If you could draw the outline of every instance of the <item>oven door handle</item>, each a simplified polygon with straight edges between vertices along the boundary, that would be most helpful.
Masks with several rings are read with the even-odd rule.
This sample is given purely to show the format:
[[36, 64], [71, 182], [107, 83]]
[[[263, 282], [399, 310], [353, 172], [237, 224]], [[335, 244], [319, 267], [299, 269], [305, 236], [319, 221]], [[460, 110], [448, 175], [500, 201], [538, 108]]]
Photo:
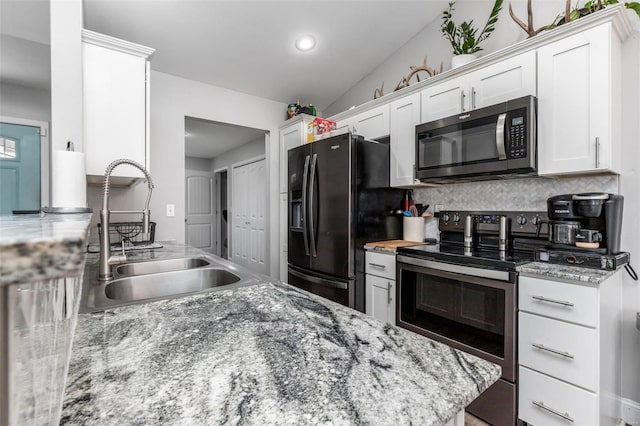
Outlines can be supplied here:
[[496, 127], [496, 146], [498, 154], [498, 160], [507, 160], [506, 154], [505, 147], [505, 124], [507, 113], [503, 113], [498, 116]]
[[397, 262], [448, 272], [473, 276], [503, 281], [507, 281], [511, 282], [509, 271], [500, 271], [467, 266], [451, 264], [447, 263], [410, 257], [402, 255], [397, 255]]

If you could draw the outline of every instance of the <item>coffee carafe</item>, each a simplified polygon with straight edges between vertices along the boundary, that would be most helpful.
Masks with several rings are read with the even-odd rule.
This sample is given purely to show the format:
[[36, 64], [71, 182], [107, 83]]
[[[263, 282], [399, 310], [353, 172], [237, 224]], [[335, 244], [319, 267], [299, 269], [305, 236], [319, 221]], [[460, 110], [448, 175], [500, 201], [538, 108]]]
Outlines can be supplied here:
[[614, 194], [602, 193], [583, 193], [579, 194], [567, 194], [550, 197], [547, 201], [549, 224], [549, 242], [554, 245], [559, 245], [563, 247], [572, 246], [582, 249], [592, 250], [607, 254], [616, 254], [620, 252], [620, 246], [623, 206], [623, 196]]

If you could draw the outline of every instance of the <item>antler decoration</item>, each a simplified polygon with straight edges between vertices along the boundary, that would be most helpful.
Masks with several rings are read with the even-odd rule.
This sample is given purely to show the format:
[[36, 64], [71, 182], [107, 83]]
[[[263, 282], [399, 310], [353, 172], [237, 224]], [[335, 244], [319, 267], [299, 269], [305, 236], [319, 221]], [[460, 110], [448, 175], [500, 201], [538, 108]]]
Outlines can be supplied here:
[[[544, 26], [535, 30], [533, 24], [533, 12], [531, 2], [531, 0], [527, 0], [528, 23], [526, 24], [517, 17], [513, 11], [511, 3], [509, 5], [509, 13], [512, 19], [531, 37], [532, 37], [545, 30], [549, 29], [552, 26]], [[570, 0], [567, 0], [567, 5], [570, 5]]]
[[[439, 72], [430, 67], [427, 63], [427, 56], [425, 56], [422, 65], [418, 66], [410, 66], [410, 73], [406, 76], [402, 78], [393, 91], [396, 91], [409, 86], [411, 80], [415, 75], [417, 82], [421, 81], [420, 77], [419, 72], [427, 72], [428, 77], [432, 77], [439, 73], [443, 72], [443, 66], [442, 61]], [[383, 96], [383, 90], [384, 82], [380, 88], [375, 89], [374, 95], [374, 99]]]
[[383, 96], [384, 95], [383, 90], [384, 86], [384, 82], [383, 82], [380, 88], [376, 88], [374, 92], [374, 100], [378, 98]]

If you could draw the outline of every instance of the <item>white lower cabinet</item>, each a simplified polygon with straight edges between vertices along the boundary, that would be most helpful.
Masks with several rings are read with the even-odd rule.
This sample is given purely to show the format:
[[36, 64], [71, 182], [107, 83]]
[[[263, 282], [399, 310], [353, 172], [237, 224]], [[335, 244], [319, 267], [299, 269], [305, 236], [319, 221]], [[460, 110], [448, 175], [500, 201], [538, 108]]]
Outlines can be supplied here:
[[518, 348], [519, 358], [518, 394], [519, 418], [531, 425], [615, 425], [620, 413], [620, 402], [614, 397], [621, 394], [621, 304], [622, 272], [618, 272], [598, 284], [591, 284], [543, 277], [519, 276]]
[[389, 253], [377, 253], [367, 251], [365, 257], [366, 284], [365, 293], [365, 313], [376, 318], [392, 324], [396, 324], [396, 292], [395, 269], [395, 254]]
[[519, 380], [520, 384], [519, 395], [519, 417], [531, 425], [550, 426], [558, 425], [565, 426], [569, 424], [580, 425], [597, 425], [597, 399], [596, 394], [571, 385], [522, 366], [519, 367]]

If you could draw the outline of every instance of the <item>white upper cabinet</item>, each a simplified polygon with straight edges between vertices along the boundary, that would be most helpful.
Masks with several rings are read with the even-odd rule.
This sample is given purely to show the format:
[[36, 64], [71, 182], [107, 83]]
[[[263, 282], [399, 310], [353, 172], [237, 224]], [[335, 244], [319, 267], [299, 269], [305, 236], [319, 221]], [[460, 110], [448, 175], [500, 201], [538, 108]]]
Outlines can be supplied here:
[[532, 50], [487, 66], [458, 77], [453, 78], [426, 88], [421, 92], [422, 106], [421, 123], [427, 122], [473, 110], [524, 96], [536, 94], [536, 53]]
[[[90, 31], [83, 30], [83, 98], [84, 120], [84, 143], [87, 179], [89, 183], [101, 183], [106, 167], [114, 160], [124, 158], [133, 160], [150, 169], [149, 136], [149, 65], [148, 58], [155, 50]], [[113, 185], [128, 185], [144, 177], [138, 169], [128, 165], [123, 165], [113, 170]]]
[[471, 89], [470, 108], [474, 109], [488, 106], [529, 95], [536, 95], [536, 52], [532, 50], [490, 65], [469, 74]]
[[409, 186], [414, 184], [415, 146], [415, 126], [420, 123], [420, 93], [414, 93], [405, 97], [395, 100], [390, 103], [390, 186], [395, 187]]
[[280, 126], [279, 137], [280, 161], [280, 193], [286, 193], [288, 189], [287, 181], [288, 171], [288, 150], [306, 143], [307, 137], [307, 126], [316, 118], [312, 116], [301, 114], [287, 121]]
[[384, 104], [364, 112], [355, 116], [351, 119], [351, 125], [353, 132], [367, 139], [375, 139], [389, 135], [390, 131], [389, 108], [389, 104]]
[[464, 112], [468, 109], [468, 103], [466, 99], [468, 91], [468, 75], [450, 79], [426, 88], [421, 93], [421, 123], [424, 123]]
[[538, 53], [538, 123], [539, 175], [554, 175], [576, 173], [620, 172], [619, 130], [620, 104], [620, 41], [610, 23], [606, 23], [539, 48]]

